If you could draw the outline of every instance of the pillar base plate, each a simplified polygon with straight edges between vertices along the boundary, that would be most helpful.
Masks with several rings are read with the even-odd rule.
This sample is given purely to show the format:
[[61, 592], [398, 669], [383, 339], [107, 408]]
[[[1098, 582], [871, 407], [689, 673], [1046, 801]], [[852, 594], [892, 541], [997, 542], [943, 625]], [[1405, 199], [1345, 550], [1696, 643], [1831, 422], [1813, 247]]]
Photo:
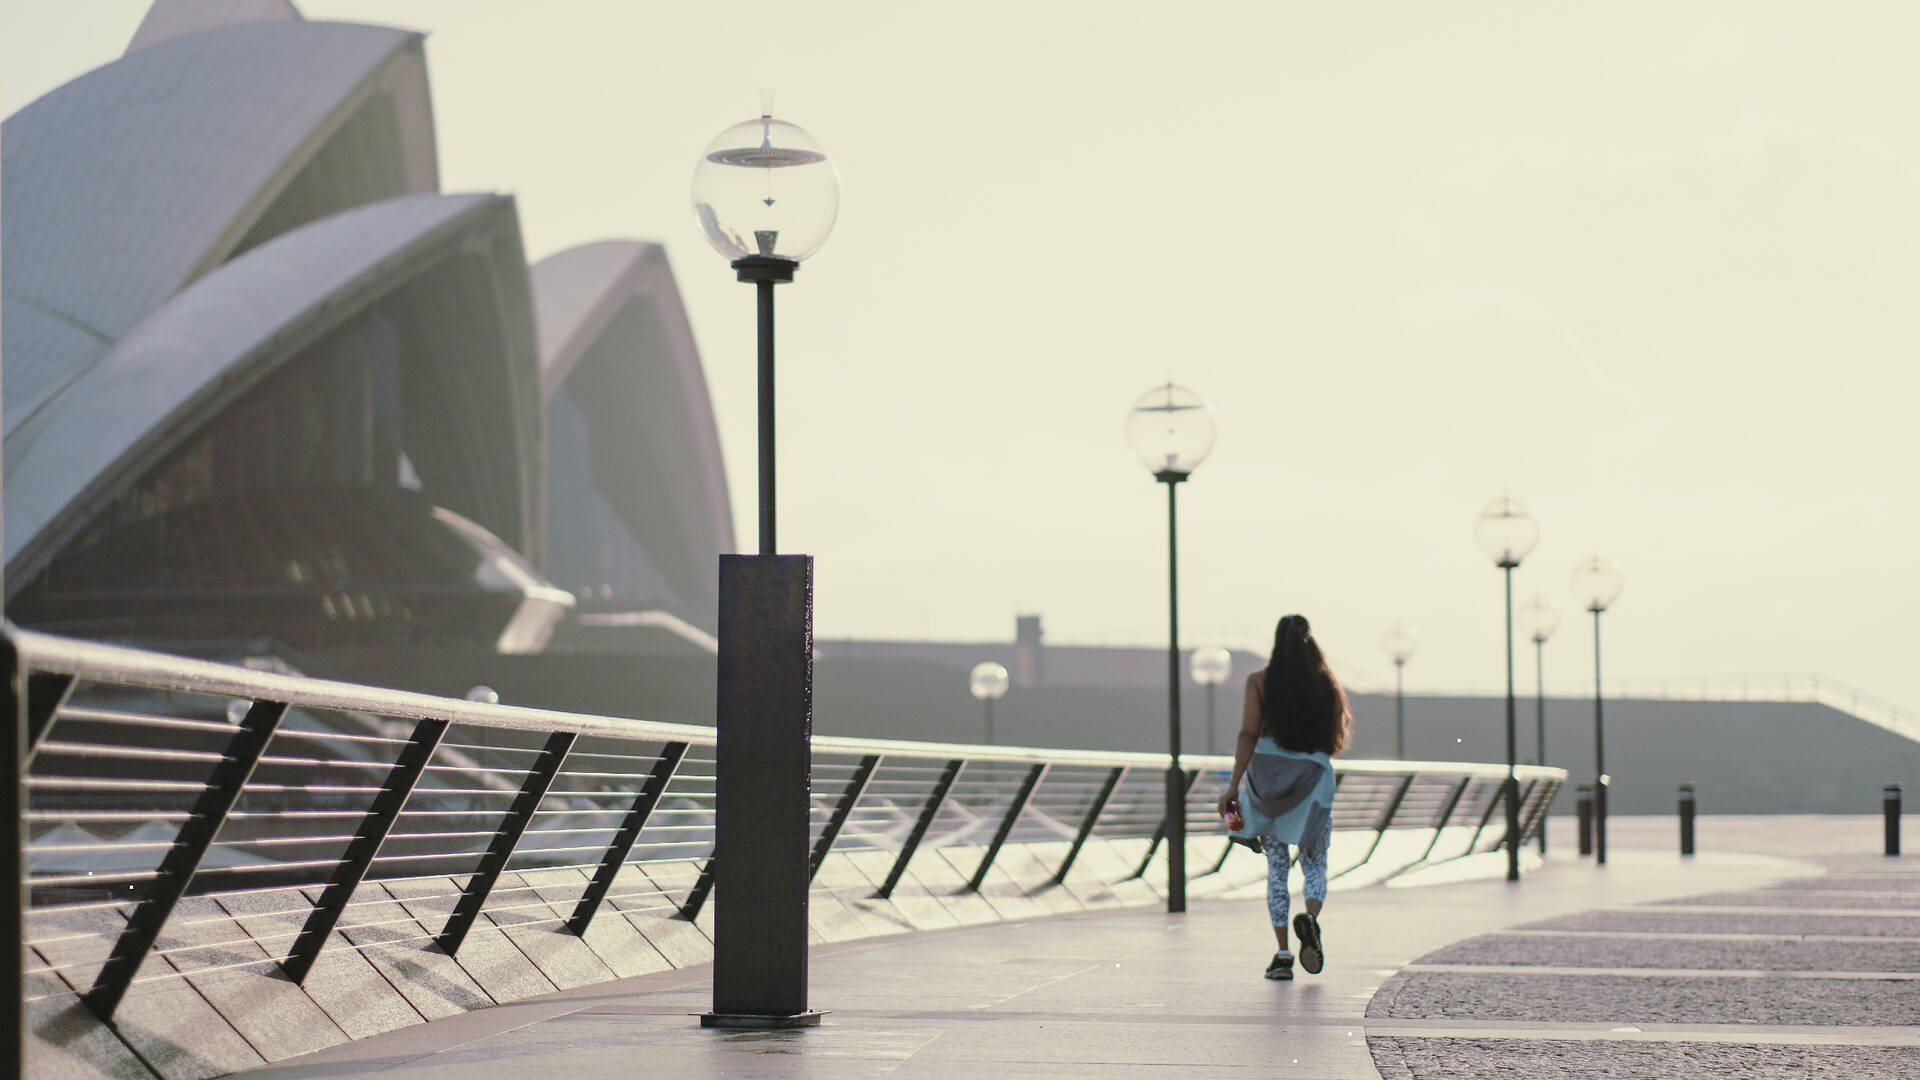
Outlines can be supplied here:
[[796, 1028], [818, 1026], [826, 1012], [822, 1010], [809, 1010], [793, 1014], [755, 1014], [708, 1012], [701, 1015], [701, 1027], [706, 1028], [756, 1029], [760, 1030]]

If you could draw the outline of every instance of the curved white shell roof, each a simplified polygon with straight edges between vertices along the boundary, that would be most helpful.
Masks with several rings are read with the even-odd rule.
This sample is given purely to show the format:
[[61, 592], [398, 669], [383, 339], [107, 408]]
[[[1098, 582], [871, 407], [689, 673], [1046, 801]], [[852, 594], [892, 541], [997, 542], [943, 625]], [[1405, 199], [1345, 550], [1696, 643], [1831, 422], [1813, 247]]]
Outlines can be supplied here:
[[[0, 125], [4, 291], [4, 423], [10, 432], [107, 353], [109, 348], [181, 289], [231, 257], [242, 241], [260, 241], [259, 226], [282, 230], [342, 208], [327, 199], [359, 201], [438, 189], [434, 139], [420, 34], [390, 28], [306, 21], [269, 21], [227, 25], [142, 47], [41, 97]], [[278, 201], [343, 127], [355, 137], [326, 158], [326, 182], [311, 185], [305, 218]]]
[[472, 313], [475, 320], [494, 319], [506, 344], [514, 411], [532, 430], [490, 431], [490, 440], [512, 440], [520, 462], [521, 537], [495, 526], [507, 541], [537, 554], [538, 522], [531, 519], [544, 480], [531, 319], [513, 199], [495, 195], [418, 195], [391, 200], [337, 214], [269, 241], [209, 273], [123, 337], [105, 356], [58, 392], [27, 424], [8, 430], [5, 549], [8, 585], [29, 579], [68, 536], [186, 435], [198, 429], [300, 348], [454, 250], [486, 253], [502, 311]]
[[130, 53], [170, 40], [222, 27], [254, 22], [299, 20], [303, 17], [289, 0], [156, 0], [137, 29], [126, 50]]
[[[639, 539], [659, 568], [675, 580], [676, 591], [691, 602], [711, 591], [713, 556], [735, 550], [731, 507], [710, 397], [696, 345], [664, 247], [653, 243], [619, 240], [587, 244], [554, 254], [534, 265], [531, 275], [540, 347], [542, 397], [549, 401], [590, 351], [605, 343], [633, 369], [633, 398], [624, 415], [630, 418], [623, 431], [596, 434], [596, 448], [632, 456], [621, 462], [595, 461], [594, 474], [632, 476], [637, 489], [630, 494], [653, 521]], [[621, 323], [621, 312], [636, 303], [649, 306], [648, 318]], [[638, 490], [643, 483], [657, 485], [657, 490]], [[665, 470], [646, 466], [671, 461]]]

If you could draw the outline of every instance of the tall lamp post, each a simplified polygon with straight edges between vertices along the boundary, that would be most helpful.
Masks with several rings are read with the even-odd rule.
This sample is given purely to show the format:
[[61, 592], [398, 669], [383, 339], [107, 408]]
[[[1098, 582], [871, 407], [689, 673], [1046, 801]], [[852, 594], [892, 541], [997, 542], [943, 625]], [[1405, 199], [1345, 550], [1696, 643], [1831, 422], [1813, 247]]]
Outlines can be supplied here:
[[[1521, 625], [1536, 646], [1536, 752], [1534, 765], [1546, 765], [1544, 714], [1544, 645], [1557, 629], [1560, 620], [1559, 603], [1543, 594], [1535, 594], [1522, 604], [1520, 611]], [[1538, 839], [1541, 855], [1547, 854], [1546, 830], [1543, 823]]]
[[1395, 757], [1405, 761], [1403, 674], [1404, 665], [1416, 652], [1419, 640], [1418, 630], [1405, 622], [1396, 622], [1384, 633], [1380, 645], [1394, 663], [1396, 671], [1395, 717], [1396, 723]]
[[1504, 788], [1507, 824], [1507, 881], [1519, 881], [1519, 801], [1516, 771], [1517, 748], [1514, 685], [1512, 572], [1539, 541], [1539, 524], [1523, 502], [1511, 496], [1503, 496], [1487, 505], [1475, 522], [1475, 539], [1482, 550], [1503, 572], [1505, 581], [1506, 735], [1508, 772]]
[[727, 127], [708, 145], [696, 167], [692, 195], [696, 218], [710, 244], [730, 261], [739, 281], [756, 285], [758, 324], [759, 551], [763, 556], [775, 553], [774, 285], [791, 282], [800, 262], [817, 252], [829, 236], [837, 216], [839, 189], [837, 171], [819, 143], [801, 127], [771, 116], [772, 94], [762, 93], [762, 116]]
[[1000, 663], [985, 660], [973, 667], [969, 676], [969, 688], [973, 697], [984, 704], [985, 713], [983, 742], [989, 745], [994, 744], [993, 717], [993, 704], [1007, 693], [1009, 682], [1008, 672]]
[[1605, 865], [1607, 852], [1606, 835], [1608, 777], [1604, 765], [1603, 697], [1601, 683], [1601, 616], [1618, 598], [1624, 588], [1624, 576], [1616, 563], [1602, 555], [1593, 555], [1576, 565], [1571, 578], [1571, 592], [1574, 600], [1593, 615], [1594, 667], [1595, 781], [1593, 794], [1594, 848], [1597, 864]]
[[759, 555], [722, 554], [719, 569], [714, 858], [707, 864], [714, 893], [713, 1011], [702, 1015], [702, 1026], [756, 1028], [813, 1026], [822, 1015], [807, 1006], [813, 567], [811, 556], [775, 556], [774, 285], [791, 281], [799, 264], [825, 244], [838, 212], [838, 179], [832, 162], [808, 132], [771, 116], [771, 94], [764, 94], [760, 116], [725, 129], [704, 149], [693, 174], [692, 199], [694, 214], [709, 243], [733, 266], [738, 280], [756, 285], [758, 325]]
[[1126, 423], [1128, 442], [1139, 460], [1168, 489], [1168, 565], [1170, 632], [1168, 652], [1169, 674], [1169, 764], [1166, 776], [1166, 808], [1165, 831], [1168, 848], [1167, 912], [1178, 913], [1186, 911], [1185, 828], [1186, 783], [1180, 762], [1181, 738], [1178, 615], [1176, 489], [1209, 454], [1215, 439], [1214, 421], [1200, 398], [1190, 390], [1170, 382], [1150, 390], [1134, 403]]
[[1205, 751], [1208, 755], [1218, 753], [1216, 733], [1216, 711], [1215, 696], [1217, 686], [1225, 681], [1231, 669], [1232, 659], [1228, 650], [1217, 645], [1194, 650], [1190, 659], [1190, 671], [1195, 682], [1207, 687], [1207, 738]]

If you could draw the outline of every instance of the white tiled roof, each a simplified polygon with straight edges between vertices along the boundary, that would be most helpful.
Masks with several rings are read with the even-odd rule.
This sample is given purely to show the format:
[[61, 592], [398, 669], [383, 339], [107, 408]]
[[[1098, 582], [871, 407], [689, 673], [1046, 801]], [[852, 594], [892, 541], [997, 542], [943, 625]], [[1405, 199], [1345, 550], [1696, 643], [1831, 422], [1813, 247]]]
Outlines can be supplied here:
[[[273, 199], [367, 94], [392, 92], [400, 119], [402, 191], [433, 191], [438, 185], [420, 35], [390, 28], [305, 21], [278, 21], [229, 26], [156, 43], [76, 79], [28, 105], [0, 126], [5, 211], [0, 242], [6, 302], [0, 350], [5, 354], [4, 421], [9, 434], [102, 355], [101, 344], [119, 339], [189, 283], [226, 259]], [[393, 162], [368, 162], [393, 174]]]

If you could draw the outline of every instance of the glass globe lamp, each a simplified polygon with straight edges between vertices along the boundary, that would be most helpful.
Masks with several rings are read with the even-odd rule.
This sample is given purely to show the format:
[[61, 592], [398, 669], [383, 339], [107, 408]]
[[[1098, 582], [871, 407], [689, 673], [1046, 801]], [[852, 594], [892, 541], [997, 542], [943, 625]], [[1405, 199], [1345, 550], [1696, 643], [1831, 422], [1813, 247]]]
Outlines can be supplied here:
[[1190, 673], [1195, 683], [1206, 686], [1215, 686], [1224, 682], [1230, 672], [1232, 664], [1231, 654], [1227, 649], [1215, 646], [1195, 649], [1190, 659]]
[[1577, 564], [1571, 578], [1571, 592], [1574, 599], [1590, 612], [1604, 612], [1617, 600], [1624, 587], [1624, 577], [1617, 563], [1601, 555], [1593, 555]]
[[1191, 473], [1207, 457], [1214, 445], [1216, 431], [1212, 416], [1198, 395], [1188, 389], [1169, 382], [1149, 391], [1135, 402], [1127, 417], [1127, 436], [1130, 447], [1144, 467], [1162, 479], [1180, 479]]
[[713, 248], [730, 261], [765, 256], [799, 263], [818, 251], [834, 228], [839, 202], [839, 181], [833, 161], [810, 134], [798, 126], [771, 116], [770, 101], [762, 116], [733, 125], [719, 134], [704, 150], [695, 170], [692, 187], [692, 206], [700, 228]]
[[1403, 664], [1415, 654], [1419, 643], [1419, 633], [1416, 628], [1403, 622], [1399, 622], [1392, 625], [1382, 636], [1381, 647], [1396, 665]]
[[971, 670], [969, 678], [969, 688], [972, 696], [981, 701], [993, 701], [1004, 697], [1009, 687], [1009, 678], [1007, 670], [998, 662], [986, 661], [978, 664]]
[[1556, 600], [1541, 594], [1535, 594], [1522, 603], [1518, 613], [1520, 625], [1534, 643], [1543, 643], [1551, 638], [1556, 631], [1560, 622], [1560, 606]]
[[1536, 545], [1539, 538], [1539, 523], [1523, 501], [1509, 495], [1490, 502], [1475, 521], [1474, 534], [1477, 545], [1498, 566], [1505, 568], [1517, 567]]

